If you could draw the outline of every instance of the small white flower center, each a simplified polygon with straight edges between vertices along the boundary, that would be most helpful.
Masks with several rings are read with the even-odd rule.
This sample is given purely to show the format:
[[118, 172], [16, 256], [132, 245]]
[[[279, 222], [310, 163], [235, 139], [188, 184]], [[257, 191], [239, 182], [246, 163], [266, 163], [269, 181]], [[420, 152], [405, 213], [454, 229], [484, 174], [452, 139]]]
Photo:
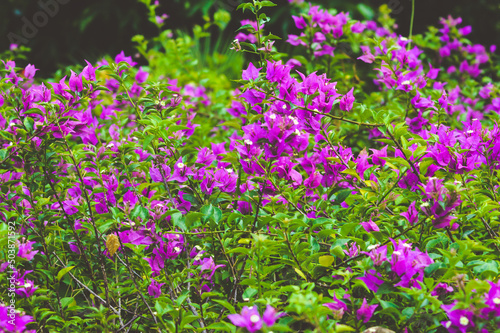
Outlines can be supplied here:
[[275, 120], [276, 119], [276, 115], [275, 114], [271, 114], [269, 117], [270, 119]]
[[233, 169], [229, 168], [225, 170], [229, 173], [233, 173]]
[[250, 140], [246, 139], [245, 141], [244, 139], [244, 143], [248, 145], [252, 145], [254, 143]]
[[429, 202], [424, 202], [423, 205], [422, 203], [420, 207], [423, 208], [430, 206]]
[[497, 297], [493, 299], [493, 303], [497, 305], [499, 305], [500, 303], [500, 297]]
[[399, 251], [394, 251], [393, 254], [400, 255], [401, 255], [401, 252]]
[[449, 322], [446, 322], [445, 326], [446, 328], [450, 328], [451, 324], [452, 324], [451, 321], [447, 321]]
[[24, 284], [24, 287], [27, 288], [31, 288], [32, 287], [31, 283], [28, 282]]
[[410, 85], [411, 83], [411, 81], [407, 80], [406, 80], [402, 82], [402, 85]]
[[287, 107], [286, 105], [283, 105], [282, 108], [283, 109], [285, 110]]
[[253, 314], [250, 318], [250, 321], [253, 323], [255, 323], [259, 322], [260, 318], [259, 316], [254, 314], [254, 316]]
[[474, 133], [474, 131], [472, 130], [468, 130], [467, 133], [470, 134]]
[[463, 326], [467, 326], [469, 323], [469, 319], [463, 316], [461, 317], [460, 318], [460, 324]]
[[374, 249], [378, 247], [378, 246], [376, 243], [375, 245], [371, 245], [367, 247], [367, 251], [368, 249], [369, 251]]
[[183, 168], [186, 166], [182, 163], [179, 163], [177, 164], [178, 168]]

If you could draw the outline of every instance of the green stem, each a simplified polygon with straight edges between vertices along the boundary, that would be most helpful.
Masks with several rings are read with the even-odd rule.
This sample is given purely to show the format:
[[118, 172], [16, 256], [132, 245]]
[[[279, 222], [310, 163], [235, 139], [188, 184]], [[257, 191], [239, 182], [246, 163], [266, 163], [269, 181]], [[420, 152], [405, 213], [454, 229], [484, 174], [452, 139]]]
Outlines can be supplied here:
[[415, 4], [415, 0], [412, 0], [412, 6], [411, 19], [410, 24], [409, 37], [409, 41], [408, 45], [407, 50], [410, 50], [412, 35], [414, 22]]

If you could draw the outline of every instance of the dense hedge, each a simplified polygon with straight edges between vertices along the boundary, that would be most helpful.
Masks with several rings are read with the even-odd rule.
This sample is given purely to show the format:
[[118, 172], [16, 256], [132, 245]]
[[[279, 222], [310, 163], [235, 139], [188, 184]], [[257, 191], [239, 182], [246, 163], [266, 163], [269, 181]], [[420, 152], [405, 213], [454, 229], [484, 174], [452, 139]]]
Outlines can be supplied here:
[[212, 27], [224, 28], [230, 17], [221, 10], [205, 25], [194, 28], [194, 35], [164, 29], [167, 21], [155, 2], [143, 0], [149, 10], [149, 20], [162, 31], [156, 38], [134, 37], [143, 66], [125, 52], [74, 68], [49, 80], [36, 80], [36, 66], [17, 67], [18, 46], [3, 54], [0, 72], [0, 228], [2, 249], [0, 253], [0, 332], [220, 332], [500, 332], [499, 236], [500, 104], [499, 66], [495, 48], [467, 40], [472, 28], [452, 16], [441, 19], [437, 27], [409, 39], [395, 33], [388, 6], [382, 6], [378, 21], [352, 19], [348, 13], [295, 0], [290, 2], [292, 32], [279, 37], [268, 30], [268, 10], [275, 6], [271, 1], [249, 1], [238, 6], [245, 16], [229, 51], [222, 54], [203, 44]]

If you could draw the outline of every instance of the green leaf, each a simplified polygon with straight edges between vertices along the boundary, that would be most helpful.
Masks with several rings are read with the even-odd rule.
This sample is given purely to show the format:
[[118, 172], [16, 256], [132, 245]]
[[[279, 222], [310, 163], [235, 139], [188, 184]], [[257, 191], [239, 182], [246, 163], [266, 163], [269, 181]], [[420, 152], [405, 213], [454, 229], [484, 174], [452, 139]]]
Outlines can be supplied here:
[[133, 220], [138, 217], [141, 209], [141, 206], [140, 205], [136, 205], [132, 211], [131, 210], [130, 216], [132, 220]]
[[232, 127], [239, 130], [241, 129], [241, 125], [240, 122], [235, 121], [231, 120], [232, 121], [227, 121], [219, 125], [220, 126], [227, 126]]
[[484, 275], [488, 276], [489, 275], [495, 276], [499, 273], [498, 266], [498, 262], [489, 260], [490, 261], [484, 262], [479, 262], [479, 265], [474, 266], [473, 270], [475, 274], [482, 276]]
[[333, 249], [331, 249], [331, 252], [342, 259], [345, 257], [345, 254], [342, 248], [343, 247], [336, 245], [338, 246], [333, 247]]
[[278, 5], [276, 4], [271, 1], [257, 1], [256, 3], [262, 7], [273, 7]]
[[63, 276], [75, 267], [76, 266], [69, 266], [67, 267], [62, 269], [58, 272], [57, 276], [57, 280], [60, 281]]
[[149, 145], [151, 142], [155, 137], [154, 135], [148, 135], [144, 140], [143, 146], [143, 150], [147, 150], [146, 149]]
[[350, 332], [355, 331], [355, 328], [353, 328], [349, 326], [341, 324], [337, 324], [336, 326], [335, 324], [335, 332]]
[[434, 159], [430, 158], [425, 158], [420, 162], [419, 169], [420, 173], [423, 175], [425, 175], [426, 174], [429, 167], [431, 165], [435, 163]]
[[379, 302], [381, 305], [383, 309], [390, 308], [392, 308], [399, 309], [399, 308], [395, 303], [387, 301], [379, 300]]
[[202, 221], [205, 223], [206, 222], [213, 216], [214, 212], [214, 207], [210, 204], [211, 205], [206, 205], [201, 208], [201, 212], [203, 215]]
[[255, 29], [251, 26], [253, 25], [247, 24], [240, 27], [240, 28], [235, 31], [237, 32], [241, 30], [248, 29], [253, 31]]
[[357, 8], [363, 17], [367, 20], [372, 20], [375, 15], [375, 14], [372, 8], [365, 4], [361, 3], [357, 5]]
[[218, 207], [214, 207], [214, 208], [213, 212], [214, 210], [213, 217], [214, 221], [217, 223], [221, 220], [222, 216], [222, 212]]
[[157, 300], [155, 304], [155, 309], [156, 309], [158, 314], [161, 316], [168, 312], [170, 307], [169, 305], [163, 302]]
[[352, 190], [348, 189], [346, 190], [342, 190], [339, 192], [334, 195], [336, 195], [334, 203], [336, 204], [340, 204], [343, 203], [352, 192]]
[[222, 331], [230, 332], [232, 331], [234, 326], [232, 326], [228, 323], [224, 322], [218, 322], [212, 324], [205, 328], [208, 330]]
[[359, 225], [358, 221], [353, 223], [348, 223], [342, 226], [340, 232], [340, 234], [344, 237], [346, 237], [355, 227]]
[[190, 315], [188, 315], [183, 317], [180, 325], [180, 329], [182, 329], [188, 324], [200, 318], [200, 316]]
[[23, 122], [23, 123], [27, 130], [31, 133], [33, 131], [34, 125], [34, 120], [30, 117], [26, 117]]
[[253, 11], [254, 11], [254, 8], [252, 3], [244, 3], [240, 4], [237, 8], [238, 9], [243, 9], [243, 13], [246, 9], [249, 9]]
[[230, 313], [236, 313], [236, 311], [234, 307], [228, 302], [224, 300], [213, 299], [213, 301], [221, 305], [227, 309], [228, 309]]
[[185, 221], [187, 226], [191, 226], [192, 225], [197, 221], [201, 220], [201, 219], [203, 216], [203, 214], [198, 212], [189, 212], [185, 217]]
[[300, 269], [296, 268], [294, 268], [295, 272], [305, 280], [307, 281], [307, 277], [306, 276]]
[[172, 215], [172, 219], [174, 226], [179, 228], [183, 231], [187, 231], [186, 223], [185, 222], [185, 218], [183, 214], [179, 212]]
[[357, 172], [353, 169], [347, 169], [341, 172], [342, 173], [346, 174], [356, 177], [359, 181], [360, 179], [360, 177]]
[[71, 305], [76, 305], [76, 303], [73, 297], [66, 297], [61, 299], [61, 304], [63, 308], [65, 308]]
[[330, 266], [334, 263], [335, 259], [336, 258], [330, 255], [326, 255], [324, 256], [320, 256], [319, 259], [319, 264], [323, 266], [328, 267]]

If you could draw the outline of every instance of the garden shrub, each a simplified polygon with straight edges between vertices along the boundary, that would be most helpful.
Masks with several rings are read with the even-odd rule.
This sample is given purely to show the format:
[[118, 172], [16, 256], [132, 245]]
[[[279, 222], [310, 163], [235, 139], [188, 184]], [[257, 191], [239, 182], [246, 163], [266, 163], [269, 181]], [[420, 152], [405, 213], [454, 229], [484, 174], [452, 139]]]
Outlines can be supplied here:
[[[69, 70], [66, 76], [43, 82], [36, 80], [36, 66], [16, 67], [15, 50], [4, 54], [0, 85], [0, 148], [1, 284], [0, 329], [4, 332], [153, 332], [363, 332], [378, 331], [409, 332], [498, 332], [500, 328], [499, 227], [500, 91], [498, 58], [494, 46], [487, 48], [466, 39], [472, 28], [463, 25], [461, 17], [441, 19], [440, 26], [410, 39], [395, 34], [387, 5], [381, 7], [378, 21], [353, 21], [348, 13], [291, 0], [295, 32], [279, 37], [266, 30], [268, 1], [250, 1], [238, 6], [248, 15], [231, 46], [233, 53], [199, 56], [199, 39], [207, 35], [206, 27], [195, 27], [193, 34], [165, 30], [151, 40], [136, 35], [137, 49], [149, 65], [140, 67], [132, 57], [123, 53]], [[280, 39], [294, 46], [287, 55], [273, 45]], [[143, 0], [150, 10], [150, 19], [158, 24], [155, 2]], [[241, 66], [237, 78], [222, 73], [232, 73], [235, 66]]]

